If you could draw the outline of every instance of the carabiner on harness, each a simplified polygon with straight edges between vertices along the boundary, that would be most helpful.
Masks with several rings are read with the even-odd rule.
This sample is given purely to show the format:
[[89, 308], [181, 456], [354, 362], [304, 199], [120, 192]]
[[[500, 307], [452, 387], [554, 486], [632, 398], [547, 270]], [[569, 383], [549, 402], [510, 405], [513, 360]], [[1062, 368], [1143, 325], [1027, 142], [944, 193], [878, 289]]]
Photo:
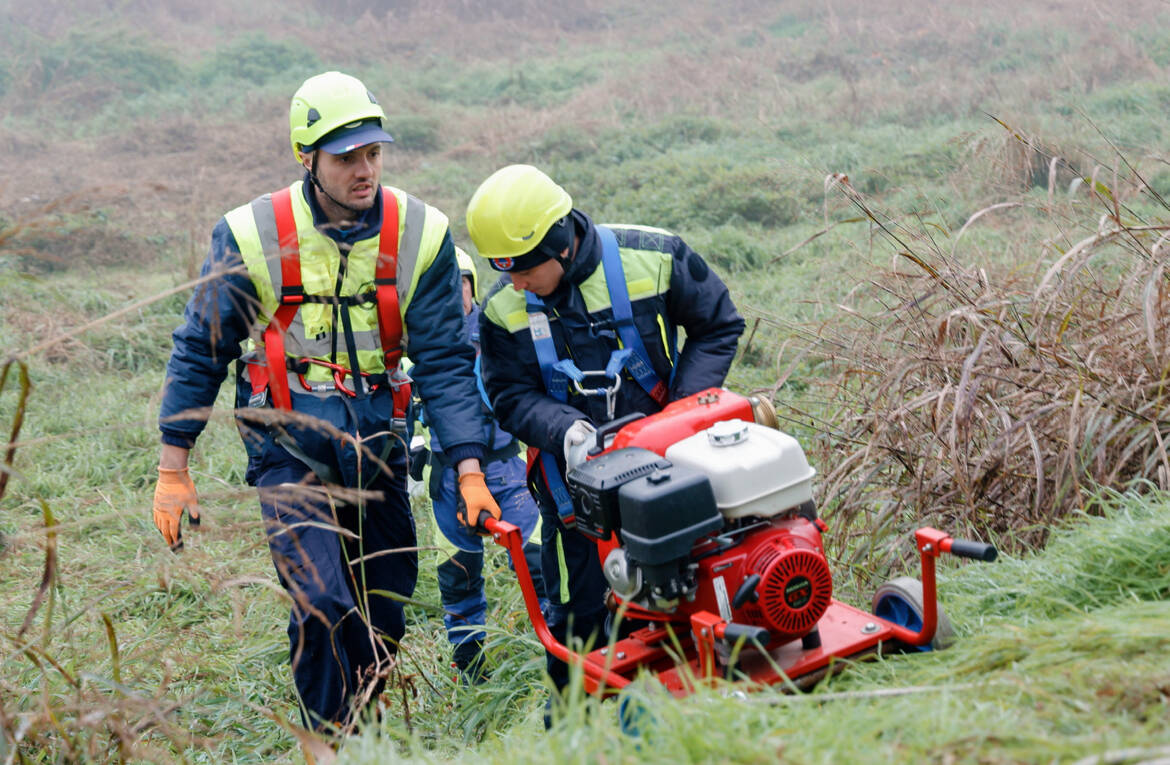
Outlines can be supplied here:
[[[340, 365], [320, 359], [308, 357], [301, 357], [294, 362], [290, 362], [290, 367], [294, 368], [299, 381], [306, 391], [319, 393], [336, 390], [351, 398], [356, 397], [356, 392], [346, 386], [344, 381], [347, 376], [352, 376], [352, 371]], [[304, 376], [310, 364], [320, 366], [330, 370], [332, 374], [333, 383], [309, 383]], [[371, 393], [378, 388], [379, 384], [375, 382], [367, 385]], [[363, 378], [369, 378], [371, 373], [359, 372]]]
[[[560, 360], [553, 365], [553, 370], [562, 374], [571, 382], [575, 391], [581, 396], [604, 396], [606, 400], [607, 422], [614, 420], [616, 405], [616, 398], [622, 383], [621, 372], [632, 354], [632, 349], [624, 348], [613, 351], [604, 370], [595, 370], [581, 371], [571, 359]], [[591, 379], [611, 380], [612, 384], [593, 387], [585, 387], [584, 383]]]

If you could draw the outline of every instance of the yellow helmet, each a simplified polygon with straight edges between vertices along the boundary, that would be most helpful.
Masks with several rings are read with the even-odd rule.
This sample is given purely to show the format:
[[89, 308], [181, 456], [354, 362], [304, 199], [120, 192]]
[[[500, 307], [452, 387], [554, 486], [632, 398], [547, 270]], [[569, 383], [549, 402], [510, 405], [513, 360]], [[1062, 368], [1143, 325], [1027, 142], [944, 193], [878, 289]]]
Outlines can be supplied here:
[[544, 238], [552, 226], [566, 216], [572, 208], [572, 200], [569, 194], [542, 171], [530, 165], [516, 164], [499, 169], [485, 180], [474, 193], [469, 203], [466, 216], [468, 232], [480, 255], [493, 260], [493, 266], [500, 270], [510, 270], [510, 265], [501, 266], [494, 261], [509, 261], [532, 251]]
[[478, 281], [477, 271], [472, 257], [460, 247], [456, 246], [455, 248], [457, 264], [461, 277], [467, 276], [471, 281], [473, 301], [478, 302], [479, 298]]
[[[392, 142], [392, 137], [382, 128], [386, 116], [375, 98], [357, 78], [335, 71], [331, 71], [306, 79], [294, 95], [290, 107], [290, 140], [297, 163], [302, 162], [302, 152], [320, 148], [334, 155], [374, 142]], [[331, 140], [322, 142], [327, 136]]]

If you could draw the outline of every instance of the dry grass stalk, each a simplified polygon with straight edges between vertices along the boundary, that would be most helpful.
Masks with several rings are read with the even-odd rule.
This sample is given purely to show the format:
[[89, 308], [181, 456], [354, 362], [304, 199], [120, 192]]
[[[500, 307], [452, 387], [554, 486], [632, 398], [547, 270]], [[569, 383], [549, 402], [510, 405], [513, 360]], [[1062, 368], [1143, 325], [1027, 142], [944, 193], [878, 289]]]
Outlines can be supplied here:
[[[854, 562], [876, 553], [880, 562], [892, 563], [904, 536], [878, 533], [932, 523], [962, 534], [991, 537], [1009, 546], [1043, 544], [1052, 522], [1084, 506], [1093, 486], [1121, 487], [1142, 481], [1170, 488], [1170, 464], [1165, 443], [1170, 432], [1170, 356], [1165, 254], [1159, 249], [1170, 224], [1132, 225], [1114, 204], [1097, 230], [1072, 246], [1036, 282], [1019, 270], [990, 271], [965, 265], [935, 245], [908, 247], [908, 235], [894, 235], [900, 263], [873, 279], [862, 296], [876, 308], [843, 312], [841, 322], [822, 330], [813, 343], [812, 355], [828, 363], [830, 396], [823, 420], [833, 425], [818, 445], [820, 464], [833, 466], [821, 483], [822, 503], [834, 517], [834, 527], [852, 532]], [[866, 203], [851, 187], [842, 188], [877, 223]], [[873, 540], [894, 539], [885, 550], [871, 550]]]

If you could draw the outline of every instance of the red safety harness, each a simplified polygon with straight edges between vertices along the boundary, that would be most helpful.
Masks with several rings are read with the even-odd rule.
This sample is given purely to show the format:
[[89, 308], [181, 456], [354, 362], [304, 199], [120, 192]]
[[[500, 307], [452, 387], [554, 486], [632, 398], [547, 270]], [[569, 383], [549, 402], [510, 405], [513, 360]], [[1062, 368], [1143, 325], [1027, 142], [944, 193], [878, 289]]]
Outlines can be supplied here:
[[[263, 334], [266, 364], [255, 362], [248, 365], [253, 397], [268, 390], [273, 406], [278, 409], [292, 410], [288, 381], [284, 337], [301, 305], [306, 302], [301, 274], [299, 243], [289, 187], [272, 193], [272, 198], [281, 264], [281, 293], [278, 298], [278, 307]], [[411, 389], [408, 377], [396, 375], [402, 355], [402, 324], [396, 282], [398, 246], [399, 210], [396, 195], [383, 187], [383, 213], [374, 283], [380, 337], [386, 371], [393, 393], [393, 416], [397, 419], [405, 417], [410, 403]], [[302, 362], [323, 364], [333, 370], [337, 390], [347, 395], [355, 395], [342, 384], [345, 376], [355, 372], [325, 362], [305, 358]]]

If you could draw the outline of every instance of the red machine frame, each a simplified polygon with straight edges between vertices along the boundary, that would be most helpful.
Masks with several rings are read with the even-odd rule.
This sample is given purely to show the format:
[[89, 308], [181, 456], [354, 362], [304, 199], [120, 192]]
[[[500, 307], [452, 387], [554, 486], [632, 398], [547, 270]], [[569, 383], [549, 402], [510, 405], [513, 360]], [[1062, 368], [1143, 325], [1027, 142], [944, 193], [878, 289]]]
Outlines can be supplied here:
[[[556, 640], [546, 624], [523, 552], [524, 541], [517, 526], [490, 518], [485, 524], [493, 540], [510, 551], [528, 614], [542, 646], [552, 655], [583, 670], [586, 692], [596, 695], [609, 695], [628, 685], [641, 669], [650, 669], [674, 696], [684, 696], [694, 691], [694, 682], [712, 679], [717, 673], [715, 641], [723, 639], [728, 623], [719, 616], [703, 610], [691, 615], [688, 622], [662, 622], [637, 630], [624, 639], [581, 655]], [[767, 685], [788, 681], [805, 688], [824, 676], [833, 661], [875, 653], [883, 643], [897, 642], [912, 647], [927, 646], [934, 637], [938, 618], [936, 595], [935, 560], [941, 553], [949, 553], [955, 540], [945, 533], [926, 526], [914, 533], [921, 558], [923, 595], [922, 628], [916, 632], [834, 599], [817, 625], [821, 643], [820, 647], [804, 649], [800, 638], [766, 649], [767, 656], [759, 652], [741, 652], [736, 668], [756, 683]], [[669, 615], [654, 614], [660, 620]]]
[[[554, 638], [540, 610], [537, 594], [523, 552], [524, 541], [515, 525], [488, 517], [485, 528], [495, 542], [510, 552], [530, 620], [544, 648], [554, 656], [583, 670], [586, 691], [596, 695], [612, 694], [629, 684], [643, 668], [656, 674], [659, 681], [677, 697], [693, 692], [695, 683], [713, 680], [719, 669], [716, 641], [724, 641], [729, 622], [705, 609], [688, 614], [665, 614], [622, 602], [617, 607], [621, 617], [649, 624], [620, 640], [581, 655]], [[996, 551], [989, 545], [957, 539], [928, 526], [914, 533], [921, 559], [922, 625], [918, 632], [832, 598], [816, 626], [820, 641], [799, 638], [753, 651], [740, 651], [735, 664], [738, 675], [762, 685], [789, 682], [801, 688], [813, 684], [831, 670], [834, 661], [876, 653], [885, 645], [926, 647], [934, 638], [938, 621], [936, 594], [935, 559], [944, 553], [993, 561]], [[655, 415], [641, 418], [625, 418], [603, 426], [598, 432], [598, 451], [637, 445], [663, 456], [669, 446], [722, 420], [756, 420], [751, 400], [724, 389], [714, 388], [672, 403]], [[596, 541], [601, 562], [619, 544], [615, 536], [606, 541]]]

